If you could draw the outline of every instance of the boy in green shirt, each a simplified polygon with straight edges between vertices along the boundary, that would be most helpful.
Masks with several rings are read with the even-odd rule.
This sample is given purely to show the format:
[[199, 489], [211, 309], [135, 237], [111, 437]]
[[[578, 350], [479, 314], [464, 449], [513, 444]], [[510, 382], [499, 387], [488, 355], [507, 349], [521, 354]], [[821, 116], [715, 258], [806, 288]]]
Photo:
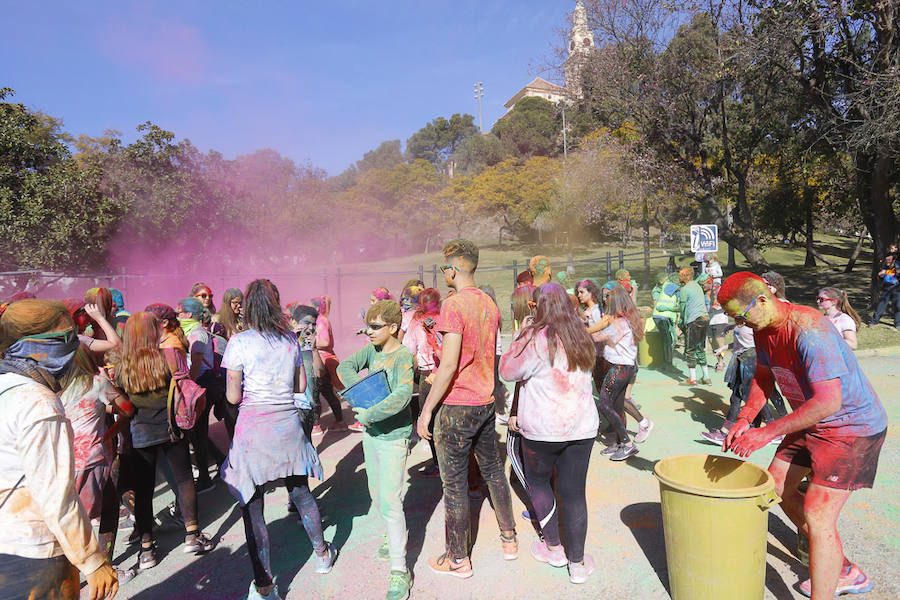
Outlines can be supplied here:
[[344, 386], [349, 386], [360, 380], [359, 372], [365, 370], [371, 373], [384, 368], [391, 391], [387, 398], [370, 408], [354, 408], [358, 422], [364, 426], [363, 439], [363, 450], [370, 494], [373, 503], [387, 525], [387, 540], [377, 553], [377, 558], [392, 562], [387, 600], [405, 600], [409, 595], [411, 580], [406, 564], [407, 529], [403, 509], [403, 497], [409, 439], [412, 429], [412, 420], [409, 406], [413, 389], [414, 358], [411, 352], [398, 341], [398, 335], [402, 319], [401, 307], [395, 300], [384, 300], [373, 303], [366, 315], [367, 333], [371, 343], [342, 361], [336, 370]]

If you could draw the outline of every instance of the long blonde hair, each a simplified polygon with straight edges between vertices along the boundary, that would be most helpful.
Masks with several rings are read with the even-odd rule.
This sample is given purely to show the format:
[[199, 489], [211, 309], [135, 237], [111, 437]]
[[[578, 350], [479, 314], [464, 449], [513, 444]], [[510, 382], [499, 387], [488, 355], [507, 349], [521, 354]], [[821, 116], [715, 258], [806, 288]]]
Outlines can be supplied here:
[[127, 321], [124, 328], [121, 360], [115, 368], [115, 375], [118, 385], [127, 393], [143, 393], [156, 390], [169, 385], [171, 371], [163, 353], [159, 348], [159, 322], [155, 315], [149, 312], [139, 312], [132, 315]]

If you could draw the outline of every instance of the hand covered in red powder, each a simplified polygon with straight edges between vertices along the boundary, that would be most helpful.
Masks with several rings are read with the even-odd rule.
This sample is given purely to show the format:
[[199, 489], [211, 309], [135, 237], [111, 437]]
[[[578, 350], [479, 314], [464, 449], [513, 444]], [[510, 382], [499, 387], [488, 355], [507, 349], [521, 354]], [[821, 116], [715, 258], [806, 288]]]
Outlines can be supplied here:
[[[757, 450], [765, 446], [775, 437], [774, 428], [770, 427], [752, 428], [746, 421], [742, 419], [729, 431], [729, 435], [726, 437], [724, 450], [730, 449], [738, 456], [745, 458]], [[740, 426], [741, 431], [736, 431]]]

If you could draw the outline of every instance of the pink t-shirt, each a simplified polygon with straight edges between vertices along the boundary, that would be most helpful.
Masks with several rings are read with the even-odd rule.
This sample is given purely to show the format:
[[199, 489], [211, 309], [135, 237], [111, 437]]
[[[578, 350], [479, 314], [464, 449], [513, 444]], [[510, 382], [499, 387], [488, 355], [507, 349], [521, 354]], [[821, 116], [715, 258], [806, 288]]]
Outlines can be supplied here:
[[106, 403], [112, 390], [106, 382], [101, 383], [99, 375], [92, 378], [81, 378], [76, 380], [60, 393], [60, 398], [65, 410], [66, 418], [70, 421], [73, 431], [73, 444], [75, 471], [82, 471], [94, 466], [111, 464], [112, 458], [111, 448], [104, 445], [102, 439], [107, 430], [106, 417]]
[[443, 302], [437, 328], [441, 333], [461, 334], [462, 340], [459, 361], [455, 376], [443, 401], [444, 405], [482, 406], [493, 403], [493, 394], [495, 379], [495, 363], [496, 339], [500, 321], [499, 310], [490, 297], [484, 292], [476, 288], [464, 288], [448, 298]]
[[405, 334], [403, 339], [403, 343], [414, 355], [416, 359], [416, 368], [421, 371], [429, 372], [435, 369], [435, 362], [434, 349], [428, 340], [428, 336], [424, 326], [422, 318], [415, 317], [410, 320]]

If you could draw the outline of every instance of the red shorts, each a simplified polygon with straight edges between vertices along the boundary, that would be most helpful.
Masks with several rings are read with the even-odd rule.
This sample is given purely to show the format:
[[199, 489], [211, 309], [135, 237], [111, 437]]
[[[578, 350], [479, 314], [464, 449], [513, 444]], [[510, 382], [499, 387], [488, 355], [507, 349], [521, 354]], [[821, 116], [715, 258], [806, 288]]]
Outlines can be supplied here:
[[875, 478], [880, 451], [886, 436], [886, 430], [867, 437], [841, 436], [830, 436], [814, 431], [805, 431], [788, 434], [776, 450], [775, 457], [786, 462], [811, 469], [811, 483], [822, 486], [836, 489], [853, 490], [872, 487]]

